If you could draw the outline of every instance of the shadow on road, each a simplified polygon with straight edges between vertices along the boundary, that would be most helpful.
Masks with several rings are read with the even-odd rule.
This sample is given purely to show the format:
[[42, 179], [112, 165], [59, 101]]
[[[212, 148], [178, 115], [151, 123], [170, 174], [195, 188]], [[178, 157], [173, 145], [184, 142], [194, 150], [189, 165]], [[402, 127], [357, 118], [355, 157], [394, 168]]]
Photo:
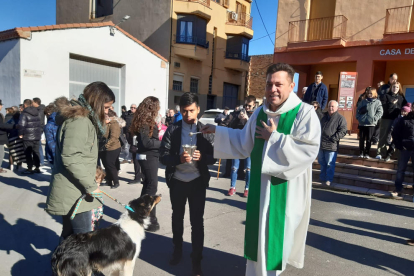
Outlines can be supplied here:
[[[191, 252], [191, 244], [186, 242], [183, 243], [183, 258], [180, 264], [176, 266], [171, 266], [168, 264], [173, 248], [172, 238], [146, 232], [146, 237], [142, 243], [142, 249], [139, 258], [148, 263], [173, 275], [191, 275], [191, 260], [190, 256]], [[204, 248], [202, 265], [203, 271], [205, 275], [245, 276], [246, 260], [241, 256], [235, 255], [211, 248]], [[139, 274], [139, 269], [137, 266], [135, 270], [138, 276]]]
[[[390, 272], [387, 268], [394, 270], [404, 275], [412, 275], [412, 261], [379, 251], [348, 243], [327, 237], [312, 232], [308, 232], [307, 239], [307, 245], [333, 255], [371, 267]], [[411, 258], [411, 256], [407, 256], [407, 258]]]
[[11, 178], [0, 176], [0, 182], [6, 185], [22, 189], [25, 189], [38, 194], [46, 196], [48, 191], [48, 186], [39, 186], [29, 182], [32, 179], [28, 178], [28, 180], [24, 179], [16, 178]]
[[406, 216], [411, 218], [414, 217], [414, 207], [401, 206], [394, 204], [392, 200], [388, 201], [391, 203], [386, 203], [379, 200], [375, 198], [369, 198], [352, 195], [338, 193], [334, 193], [330, 191], [316, 190], [314, 189], [312, 192], [312, 199], [330, 203], [341, 204], [352, 207], [367, 209], [380, 212], [388, 213], [394, 215]]
[[[58, 244], [59, 238], [53, 230], [37, 225], [25, 219], [18, 219], [14, 225], [9, 224], [4, 218], [3, 214], [0, 214], [0, 251], [5, 251], [9, 255], [11, 250], [16, 252], [24, 257], [24, 259], [17, 262], [12, 266], [10, 274], [14, 276], [25, 276], [52, 275], [50, 260], [51, 259], [51, 255]], [[38, 250], [47, 251], [47, 253], [42, 254], [38, 252]]]

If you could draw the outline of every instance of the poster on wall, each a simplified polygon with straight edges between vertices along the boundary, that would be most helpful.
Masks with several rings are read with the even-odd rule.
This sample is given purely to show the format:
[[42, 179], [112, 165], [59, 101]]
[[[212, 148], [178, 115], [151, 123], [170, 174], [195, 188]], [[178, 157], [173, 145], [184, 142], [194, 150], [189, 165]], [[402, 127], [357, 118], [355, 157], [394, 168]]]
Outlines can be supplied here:
[[356, 87], [357, 73], [355, 72], [341, 72], [340, 74], [340, 78], [338, 96], [339, 96], [338, 101], [339, 105], [338, 106], [338, 110], [343, 111], [352, 111], [354, 102], [355, 91]]

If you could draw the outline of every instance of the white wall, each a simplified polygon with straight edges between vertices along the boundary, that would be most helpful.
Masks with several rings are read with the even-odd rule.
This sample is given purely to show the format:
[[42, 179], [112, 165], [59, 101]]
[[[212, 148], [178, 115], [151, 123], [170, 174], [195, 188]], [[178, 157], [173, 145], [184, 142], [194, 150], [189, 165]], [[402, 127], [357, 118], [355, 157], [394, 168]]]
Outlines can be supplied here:
[[11, 40], [0, 42], [0, 98], [3, 103], [3, 109], [1, 113], [5, 114], [5, 108], [10, 106], [19, 105], [21, 101], [20, 96], [20, 44], [19, 40], [15, 39], [16, 40]]
[[[121, 105], [126, 104], [128, 108], [131, 103], [139, 104], [146, 96], [157, 96], [160, 100], [162, 114], [166, 106], [168, 75], [168, 68], [161, 68], [162, 60], [134, 41], [117, 30], [115, 36], [111, 36], [109, 27], [102, 27], [98, 28], [71, 29], [37, 32], [32, 32], [32, 40], [20, 39], [21, 47], [21, 99], [37, 97], [41, 98], [43, 104], [47, 104], [62, 95], [69, 97], [69, 75], [69, 54], [75, 54], [125, 65], [125, 100], [116, 98], [117, 102], [121, 101]], [[44, 75], [40, 78], [24, 76], [24, 69], [43, 71]]]

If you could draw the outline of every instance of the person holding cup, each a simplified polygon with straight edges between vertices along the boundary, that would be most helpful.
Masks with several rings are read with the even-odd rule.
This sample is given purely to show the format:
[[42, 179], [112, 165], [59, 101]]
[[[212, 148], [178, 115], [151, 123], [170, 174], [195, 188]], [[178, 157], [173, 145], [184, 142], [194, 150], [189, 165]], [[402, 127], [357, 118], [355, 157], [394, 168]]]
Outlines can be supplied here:
[[[170, 196], [172, 207], [172, 226], [174, 251], [169, 264], [176, 265], [181, 261], [183, 239], [185, 206], [187, 201], [189, 202], [190, 220], [192, 228], [192, 269], [193, 275], [201, 275], [201, 263], [204, 240], [204, 227], [203, 222], [206, 194], [206, 189], [209, 185], [210, 176], [208, 165], [213, 165], [216, 161], [213, 156], [213, 150], [214, 136], [211, 134], [194, 134], [200, 131], [203, 126], [197, 119], [200, 110], [198, 98], [197, 94], [187, 92], [182, 95], [180, 99], [180, 108], [183, 119], [169, 126], [162, 139], [160, 150], [160, 162], [166, 166], [166, 182], [170, 190]], [[194, 150], [193, 156], [189, 154], [189, 149]]]

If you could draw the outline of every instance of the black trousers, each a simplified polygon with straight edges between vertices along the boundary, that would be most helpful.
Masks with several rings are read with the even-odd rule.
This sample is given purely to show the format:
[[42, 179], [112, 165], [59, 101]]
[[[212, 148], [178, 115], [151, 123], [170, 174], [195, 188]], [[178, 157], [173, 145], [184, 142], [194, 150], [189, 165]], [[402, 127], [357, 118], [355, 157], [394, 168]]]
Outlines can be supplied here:
[[371, 140], [373, 141], [371, 142], [377, 142], [379, 141], [380, 133], [380, 127], [381, 119], [380, 119], [375, 127], [373, 135]]
[[73, 220], [70, 219], [72, 212], [67, 215], [62, 216], [62, 221], [63, 227], [60, 239], [61, 242], [72, 234], [85, 233], [92, 231], [92, 211], [88, 211], [86, 212], [80, 213], [75, 216]]
[[132, 159], [134, 166], [134, 170], [135, 176], [134, 180], [140, 180], [144, 178], [142, 173], [141, 172], [141, 167], [139, 162], [140, 161], [136, 159], [136, 153], [132, 153]]
[[[370, 149], [371, 149], [371, 145], [375, 129], [375, 126], [360, 126], [360, 138], [359, 143], [360, 153], [365, 155], [369, 155]], [[366, 141], [366, 145], [365, 147], [365, 143]]]
[[107, 184], [111, 186], [119, 184], [118, 169], [116, 164], [119, 162], [119, 156], [122, 148], [118, 148], [118, 149], [110, 151], [103, 151], [99, 152], [99, 157], [100, 157], [105, 168]]
[[[147, 155], [145, 160], [139, 160], [139, 163], [143, 173], [144, 177], [144, 179], [142, 183], [143, 185], [141, 196], [146, 194], [151, 195], [151, 196], [156, 195], [158, 186], [158, 176], [159, 158], [155, 156]], [[150, 217], [152, 222], [156, 221], [156, 207], [154, 207], [150, 213]]]
[[193, 262], [200, 262], [202, 258], [202, 254], [204, 242], [204, 214], [206, 195], [206, 186], [200, 178], [198, 178], [190, 182], [183, 182], [173, 178], [170, 187], [170, 198], [172, 206], [172, 219], [173, 243], [176, 249], [181, 249], [183, 241], [185, 206], [188, 198], [190, 215], [190, 221], [192, 229], [191, 237], [192, 243], [192, 258]]
[[34, 164], [35, 168], [40, 168], [40, 156], [39, 149], [40, 141], [23, 141], [24, 149], [25, 154], [28, 167], [29, 170], [32, 170]]

